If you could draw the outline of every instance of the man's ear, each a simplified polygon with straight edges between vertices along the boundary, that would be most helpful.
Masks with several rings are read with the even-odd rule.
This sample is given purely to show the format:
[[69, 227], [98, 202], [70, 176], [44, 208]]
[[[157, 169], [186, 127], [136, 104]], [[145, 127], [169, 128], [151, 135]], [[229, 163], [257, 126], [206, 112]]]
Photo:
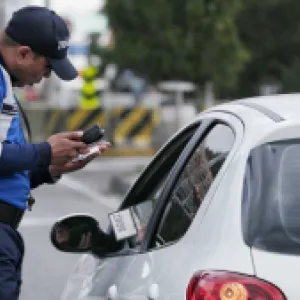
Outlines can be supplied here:
[[24, 62], [22, 61], [27, 60], [33, 57], [33, 53], [30, 47], [26, 46], [18, 46], [16, 50], [16, 58], [18, 62]]

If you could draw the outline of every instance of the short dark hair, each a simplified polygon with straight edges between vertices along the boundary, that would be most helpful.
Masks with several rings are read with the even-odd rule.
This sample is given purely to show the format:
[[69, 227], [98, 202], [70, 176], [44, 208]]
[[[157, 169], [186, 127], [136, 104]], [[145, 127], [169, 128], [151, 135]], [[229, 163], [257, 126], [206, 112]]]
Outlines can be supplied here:
[[[20, 44], [10, 37], [5, 33], [3, 33], [1, 37], [1, 40], [4, 46], [11, 47], [15, 47], [20, 46]], [[32, 52], [34, 53], [35, 57], [41, 57], [43, 56], [33, 51]]]
[[1, 38], [2, 43], [6, 46], [9, 47], [15, 47], [21, 45], [7, 35], [5, 32], [3, 32]]

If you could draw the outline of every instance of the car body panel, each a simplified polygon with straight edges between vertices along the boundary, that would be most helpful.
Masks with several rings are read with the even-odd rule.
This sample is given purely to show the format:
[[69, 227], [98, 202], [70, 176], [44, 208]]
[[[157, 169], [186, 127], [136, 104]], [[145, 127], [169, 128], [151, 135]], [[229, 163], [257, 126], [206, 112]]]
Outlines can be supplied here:
[[[228, 123], [234, 129], [236, 138], [234, 146], [209, 190], [192, 223], [185, 235], [177, 242], [158, 249], [152, 250], [142, 253], [109, 257], [102, 259], [89, 255], [84, 256], [76, 268], [76, 272], [71, 277], [67, 287], [73, 287], [73, 293], [65, 292], [63, 300], [71, 300], [82, 299], [86, 300], [97, 299], [129, 299], [144, 300], [148, 299], [179, 300], [185, 299], [187, 285], [194, 272], [201, 270], [226, 270], [258, 276], [279, 286], [291, 300], [296, 300], [300, 291], [298, 286], [287, 275], [300, 266], [300, 259], [296, 256], [290, 256], [271, 253], [249, 248], [244, 241], [241, 226], [242, 222], [241, 203], [245, 170], [250, 151], [257, 146], [272, 141], [290, 138], [300, 137], [300, 95], [295, 94], [247, 99], [243, 101], [260, 105], [282, 117], [281, 121], [276, 122], [269, 116], [258, 110], [237, 102], [226, 103], [209, 109], [200, 114], [187, 126], [205, 119], [216, 119]], [[76, 276], [83, 273], [87, 264], [92, 264], [88, 275], [84, 276], [81, 281], [76, 281]], [[180, 135], [182, 130], [174, 135]]]
[[[206, 114], [202, 119], [208, 119], [212, 117], [228, 123], [234, 129], [236, 138], [234, 146], [232, 150], [206, 196], [194, 220], [186, 234], [178, 242], [163, 248], [139, 254], [107, 258], [99, 261], [94, 274], [91, 289], [87, 294], [91, 296], [96, 295], [104, 298], [110, 290], [116, 287], [119, 299], [147, 299], [154, 286], [158, 289], [158, 299], [182, 299], [185, 295], [186, 288], [192, 274], [200, 269], [212, 268], [233, 269], [240, 272], [254, 273], [251, 259], [250, 250], [243, 242], [241, 233], [235, 223], [239, 221], [240, 207], [235, 210], [236, 218], [232, 218], [232, 211], [227, 212], [223, 202], [224, 194], [217, 194], [218, 199], [214, 198], [217, 190], [227, 172], [235, 172], [234, 162], [235, 154], [243, 142], [243, 123], [233, 115], [222, 112], [215, 112], [211, 114]], [[205, 217], [210, 202], [216, 202], [225, 208], [226, 213], [222, 216], [218, 215], [219, 225], [211, 221], [211, 217]], [[219, 208], [210, 210], [210, 214], [219, 214]], [[239, 253], [234, 255], [236, 247], [240, 249]], [[238, 199], [240, 197], [233, 188], [233, 192]], [[223, 239], [222, 237], [228, 233], [229, 237]], [[194, 239], [195, 234], [200, 239]], [[205, 239], [205, 246], [201, 241]], [[196, 258], [190, 261], [191, 256]], [[231, 201], [237, 201], [232, 197]], [[239, 180], [240, 176], [235, 176]], [[227, 242], [232, 239], [232, 243]]]
[[285, 94], [265, 96], [257, 97], [253, 98], [243, 99], [244, 102], [248, 103], [252, 103], [260, 105], [279, 115], [285, 119], [290, 121], [294, 120], [297, 121], [299, 117], [300, 99], [300, 94], [294, 93], [296, 94]]
[[253, 249], [252, 252], [257, 276], [270, 282], [278, 287], [282, 290], [288, 300], [295, 300], [299, 299], [300, 289], [297, 279], [298, 270], [300, 269], [300, 260], [299, 256], [295, 255], [287, 255], [280, 253], [275, 253], [262, 251], [257, 249]]

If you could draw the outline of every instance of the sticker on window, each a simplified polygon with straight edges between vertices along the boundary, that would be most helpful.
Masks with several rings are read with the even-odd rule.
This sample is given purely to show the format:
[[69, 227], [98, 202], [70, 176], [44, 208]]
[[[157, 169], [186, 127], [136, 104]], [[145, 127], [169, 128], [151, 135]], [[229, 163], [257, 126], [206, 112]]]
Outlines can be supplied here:
[[121, 211], [120, 211], [109, 214], [109, 218], [117, 241], [122, 240], [137, 235], [137, 228], [135, 223], [130, 209], [126, 209]]

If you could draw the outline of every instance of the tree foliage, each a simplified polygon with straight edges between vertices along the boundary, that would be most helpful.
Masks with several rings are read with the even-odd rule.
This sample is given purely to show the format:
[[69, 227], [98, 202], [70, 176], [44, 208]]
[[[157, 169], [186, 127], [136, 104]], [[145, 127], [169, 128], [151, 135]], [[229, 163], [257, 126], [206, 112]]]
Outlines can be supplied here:
[[192, 81], [201, 85], [208, 80], [212, 80], [223, 96], [241, 97], [254, 95], [259, 93], [258, 88], [261, 84], [279, 82], [284, 92], [291, 92], [300, 91], [300, 0], [171, 0], [108, 0], [105, 8], [115, 39], [115, 46], [109, 57], [113, 60], [122, 68], [131, 68], [155, 82], [168, 79], [179, 79]]
[[257, 88], [259, 85], [267, 82], [280, 82], [284, 92], [296, 91], [300, 91], [300, 86], [299, 82], [300, 74], [300, 65], [299, 61], [300, 49], [300, 0], [246, 0], [238, 18], [237, 22], [240, 34], [240, 38], [251, 54], [251, 58], [245, 66], [243, 73], [241, 74], [239, 88], [236, 93], [240, 96], [249, 96], [258, 93]]
[[171, 79], [189, 80], [201, 84], [208, 80], [212, 80], [217, 87], [231, 87], [235, 85], [239, 73], [248, 57], [247, 53], [240, 42], [235, 22], [242, 0], [174, 0], [170, 1], [162, 0], [107, 0], [105, 8], [105, 12], [108, 17], [110, 26], [113, 30], [115, 45], [112, 54], [114, 61], [122, 68], [132, 68], [153, 82]]

